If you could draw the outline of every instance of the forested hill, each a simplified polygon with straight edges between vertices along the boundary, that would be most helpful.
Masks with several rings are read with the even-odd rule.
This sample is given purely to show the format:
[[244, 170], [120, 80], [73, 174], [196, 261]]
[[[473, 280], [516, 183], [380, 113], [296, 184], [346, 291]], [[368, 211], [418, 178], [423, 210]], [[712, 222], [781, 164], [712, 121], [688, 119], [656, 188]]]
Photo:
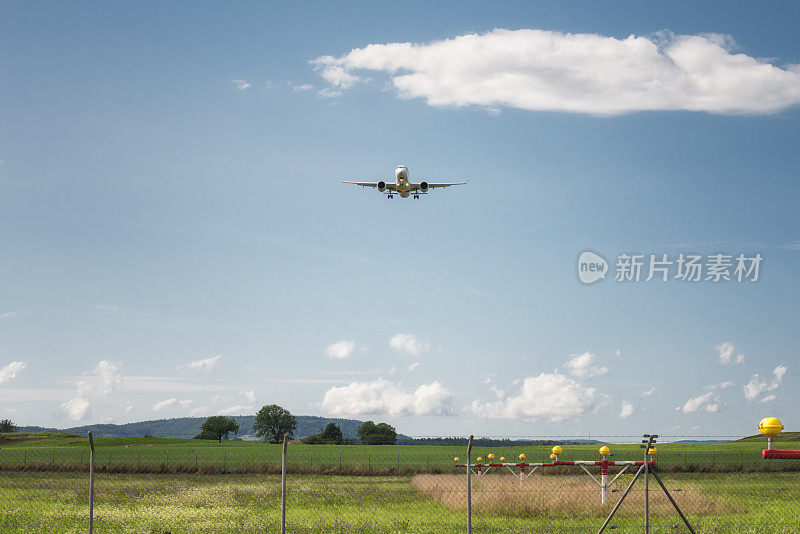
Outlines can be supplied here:
[[[99, 438], [120, 437], [142, 437], [146, 435], [164, 438], [192, 438], [200, 433], [201, 426], [206, 418], [200, 417], [177, 418], [154, 420], [123, 424], [95, 424], [59, 429], [34, 426], [19, 427], [20, 432], [66, 432], [84, 436], [91, 429], [94, 436]], [[348, 419], [328, 418], [313, 416], [296, 416], [297, 426], [294, 437], [298, 439], [317, 433], [331, 421], [337, 424], [346, 438], [357, 438], [357, 430], [363, 421]], [[240, 426], [239, 436], [254, 434], [253, 427], [256, 416], [232, 416]]]

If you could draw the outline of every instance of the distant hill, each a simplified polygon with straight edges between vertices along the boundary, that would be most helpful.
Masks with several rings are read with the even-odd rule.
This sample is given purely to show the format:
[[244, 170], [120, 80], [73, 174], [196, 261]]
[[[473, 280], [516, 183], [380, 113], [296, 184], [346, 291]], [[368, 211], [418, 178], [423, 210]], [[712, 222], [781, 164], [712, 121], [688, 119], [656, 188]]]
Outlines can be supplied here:
[[[783, 442], [795, 442], [800, 441], [800, 432], [783, 432], [773, 440], [777, 444]], [[735, 441], [743, 442], [741, 441], [748, 442], [757, 441], [766, 443], [767, 439], [766, 437], [760, 434], [757, 434], [740, 439]]]
[[[192, 438], [200, 433], [201, 424], [207, 419], [203, 417], [186, 417], [180, 418], [154, 420], [123, 424], [99, 424], [79, 426], [61, 429], [32, 426], [19, 427], [19, 432], [65, 432], [85, 436], [90, 429], [96, 438], [119, 438], [142, 437], [146, 435], [163, 438]], [[358, 420], [320, 417], [314, 416], [296, 416], [297, 426], [294, 436], [297, 440], [317, 433], [326, 425], [331, 422], [337, 424], [346, 438], [357, 438], [357, 428], [364, 422]], [[239, 436], [254, 434], [253, 426], [255, 421], [255, 415], [233, 417], [240, 426]], [[408, 437], [399, 435], [399, 439]]]

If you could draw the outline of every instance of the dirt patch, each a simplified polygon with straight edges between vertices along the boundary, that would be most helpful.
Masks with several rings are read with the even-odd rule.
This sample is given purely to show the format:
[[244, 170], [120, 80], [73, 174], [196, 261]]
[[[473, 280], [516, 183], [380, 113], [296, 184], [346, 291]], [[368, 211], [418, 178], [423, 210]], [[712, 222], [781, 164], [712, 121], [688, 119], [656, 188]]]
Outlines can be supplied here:
[[[601, 516], [607, 515], [620, 498], [631, 479], [624, 476], [612, 487], [618, 491], [608, 493], [608, 503], [602, 505], [600, 487], [586, 475], [542, 476], [535, 473], [523, 482], [513, 476], [500, 474], [488, 474], [481, 477], [473, 477], [472, 494], [472, 509], [479, 513], [489, 512], [523, 516], [572, 517], [578, 515]], [[430, 499], [451, 509], [466, 509], [467, 503], [466, 482], [464, 475], [415, 475], [411, 483], [414, 490]], [[680, 491], [672, 491], [675, 486], [666, 482], [674, 498], [685, 514], [714, 515], [748, 512], [745, 507], [723, 502], [689, 482], [680, 482]], [[617, 513], [622, 515], [641, 514], [644, 508], [644, 484], [641, 476]], [[651, 483], [649, 498], [651, 514], [655, 516], [675, 515], [675, 511], [654, 479]]]

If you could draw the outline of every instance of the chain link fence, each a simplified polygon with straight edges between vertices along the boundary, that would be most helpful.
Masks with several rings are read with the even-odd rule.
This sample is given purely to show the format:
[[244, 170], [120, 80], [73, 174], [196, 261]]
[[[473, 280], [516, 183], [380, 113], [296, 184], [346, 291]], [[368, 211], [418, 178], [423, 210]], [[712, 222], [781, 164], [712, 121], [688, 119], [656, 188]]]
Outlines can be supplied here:
[[[646, 492], [643, 475], [633, 482], [638, 466], [608, 466], [606, 502], [603, 504], [600, 466], [559, 465], [528, 468], [520, 477], [519, 454], [526, 454], [526, 463], [549, 463], [549, 447], [475, 447], [471, 455], [472, 463], [493, 453], [495, 462], [513, 465], [473, 469], [468, 480], [466, 462], [466, 447], [461, 447], [463, 461], [455, 462], [450, 447], [334, 446], [306, 447], [288, 444], [284, 493], [281, 472], [281, 446], [257, 445], [239, 450], [160, 450], [156, 447], [101, 446], [95, 452], [92, 532], [136, 532], [159, 533], [198, 532], [333, 532], [431, 533], [468, 531], [493, 533], [598, 532], [629, 485], [630, 490], [605, 532], [645, 532], [645, 499], [649, 505], [649, 532], [690, 532], [651, 474]], [[756, 451], [692, 450], [691, 444], [660, 444], [654, 469], [695, 532], [800, 532], [800, 468], [795, 460], [764, 461]], [[90, 456], [88, 450], [4, 449], [0, 451], [0, 532], [90, 532]], [[596, 445], [586, 448], [564, 446], [559, 461], [599, 459]], [[613, 446], [609, 458], [616, 462], [643, 460], [635, 449]], [[681, 455], [670, 456], [670, 445]], [[285, 501], [285, 524], [281, 519]]]

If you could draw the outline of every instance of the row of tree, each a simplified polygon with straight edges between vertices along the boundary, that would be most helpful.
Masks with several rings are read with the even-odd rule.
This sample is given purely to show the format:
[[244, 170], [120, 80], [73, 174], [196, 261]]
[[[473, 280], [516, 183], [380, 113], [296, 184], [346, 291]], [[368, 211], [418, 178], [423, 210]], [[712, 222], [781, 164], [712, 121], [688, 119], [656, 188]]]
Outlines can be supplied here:
[[[281, 443], [285, 433], [292, 439], [297, 426], [295, 417], [287, 410], [277, 405], [269, 405], [261, 408], [257, 413], [255, 418], [254, 429], [255, 435], [272, 443]], [[385, 423], [375, 423], [371, 420], [360, 425], [357, 431], [359, 443], [370, 445], [395, 444], [397, 440], [397, 434], [395, 428]], [[224, 439], [228, 439], [230, 434], [238, 434], [239, 426], [234, 419], [223, 416], [211, 416], [201, 425], [201, 432], [194, 439], [217, 439], [220, 443]], [[302, 439], [303, 444], [352, 444], [356, 441], [345, 437], [337, 424], [331, 422], [318, 433]]]

